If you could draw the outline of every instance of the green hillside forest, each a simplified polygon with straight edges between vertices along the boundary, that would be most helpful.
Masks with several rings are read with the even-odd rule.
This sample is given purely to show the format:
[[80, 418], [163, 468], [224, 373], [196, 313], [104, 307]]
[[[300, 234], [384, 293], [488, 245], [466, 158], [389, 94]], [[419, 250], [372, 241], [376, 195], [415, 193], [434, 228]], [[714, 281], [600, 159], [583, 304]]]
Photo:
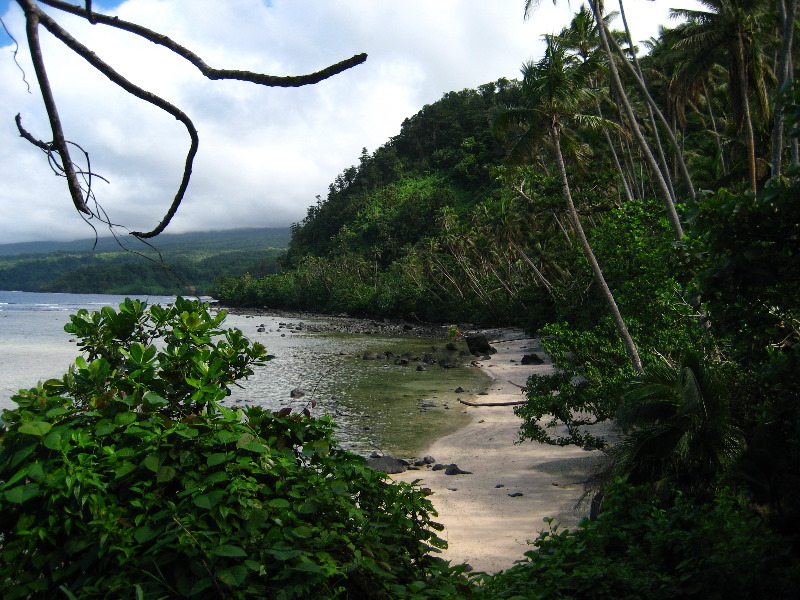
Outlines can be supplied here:
[[[797, 0], [701, 0], [699, 10], [674, 10], [684, 20], [637, 46], [616, 17], [595, 1], [577, 8], [570, 26], [546, 39], [544, 55], [524, 62], [519, 78], [451, 92], [407, 119], [396, 136], [343, 171], [292, 232], [278, 272], [271, 253], [259, 263], [220, 258], [237, 251], [250, 256], [282, 244], [262, 240], [249, 250], [185, 251], [186, 268], [216, 261], [226, 265], [210, 292], [225, 305], [320, 310], [446, 323], [454, 339], [473, 325], [516, 325], [539, 337], [556, 373], [529, 377], [519, 407], [520, 439], [606, 452], [606, 467], [588, 482], [591, 516], [569, 532], [552, 523], [512, 568], [495, 574], [472, 573], [435, 555], [445, 544], [428, 491], [404, 484], [394, 485], [337, 445], [332, 421], [312, 418], [313, 400], [299, 412], [225, 407], [228, 389], [271, 358], [265, 347], [222, 325], [226, 314], [182, 298], [169, 308], [128, 300], [117, 309], [73, 315], [66, 328], [86, 353], [64, 377], [20, 392], [0, 431], [0, 586], [5, 598], [269, 598], [546, 600], [734, 600], [796, 597], [800, 578], [800, 104]], [[4, 274], [26, 258], [3, 258]], [[73, 260], [55, 253], [37, 260]]]
[[163, 234], [148, 245], [131, 239], [104, 238], [80, 240], [71, 242], [37, 242], [0, 245], [0, 289], [40, 292], [103, 293], [112, 294], [208, 294], [215, 280], [222, 275], [250, 275], [257, 277], [279, 272], [277, 258], [286, 251], [290, 235], [289, 228], [252, 228], [223, 231], [180, 234]]

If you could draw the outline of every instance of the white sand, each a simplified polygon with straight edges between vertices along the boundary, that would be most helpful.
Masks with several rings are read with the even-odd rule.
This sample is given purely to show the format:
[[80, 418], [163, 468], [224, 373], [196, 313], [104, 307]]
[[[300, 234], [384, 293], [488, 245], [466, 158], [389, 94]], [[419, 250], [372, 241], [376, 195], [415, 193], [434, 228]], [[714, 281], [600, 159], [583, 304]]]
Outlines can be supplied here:
[[[509, 568], [533, 547], [528, 544], [548, 525], [542, 520], [552, 516], [565, 527], [573, 526], [588, 513], [588, 502], [584, 500], [584, 482], [604, 457], [600, 451], [588, 452], [576, 447], [558, 447], [528, 441], [518, 444], [520, 419], [513, 413], [513, 407], [471, 407], [460, 405], [473, 419], [466, 427], [433, 443], [425, 453], [441, 464], [455, 463], [470, 474], [447, 476], [443, 470], [434, 471], [425, 467], [391, 476], [397, 480], [409, 482], [419, 479], [421, 487], [428, 487], [433, 493], [430, 498], [439, 514], [436, 520], [446, 527], [440, 535], [450, 546], [441, 556], [457, 564], [466, 562], [479, 571], [493, 572]], [[462, 394], [461, 398], [474, 402], [503, 402], [524, 400], [522, 390], [513, 383], [523, 386], [531, 373], [548, 374], [553, 368], [546, 359], [543, 365], [521, 365], [520, 361], [523, 355], [535, 352], [541, 357], [546, 358], [533, 339], [526, 339], [522, 331], [504, 330], [501, 335], [505, 341], [492, 340], [492, 344], [498, 351], [490, 361], [479, 361], [479, 366], [494, 378], [487, 395]], [[509, 497], [519, 491], [523, 496]]]

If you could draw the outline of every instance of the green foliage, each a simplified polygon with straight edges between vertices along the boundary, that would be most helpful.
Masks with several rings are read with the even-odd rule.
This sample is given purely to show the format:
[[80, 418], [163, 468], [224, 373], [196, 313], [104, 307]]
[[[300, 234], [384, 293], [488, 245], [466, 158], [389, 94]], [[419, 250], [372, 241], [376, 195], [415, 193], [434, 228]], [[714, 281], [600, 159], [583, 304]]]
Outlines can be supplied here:
[[366, 467], [363, 459], [337, 447], [330, 421], [284, 410], [277, 414], [255, 407], [234, 411], [219, 405], [228, 388], [270, 358], [261, 344], [251, 344], [238, 330], [222, 330], [224, 312], [213, 317], [202, 304], [179, 299], [173, 307], [159, 307], [128, 300], [116, 311], [107, 307], [98, 313], [78, 312], [64, 329], [78, 337], [84, 354], [62, 380], [52, 380], [14, 396], [17, 409], [4, 411], [0, 439], [0, 589], [4, 598], [53, 598], [61, 591], [68, 598], [429, 598], [458, 596], [459, 574], [429, 552], [446, 545], [436, 535], [433, 509], [425, 494], [412, 486], [388, 484], [385, 476]]
[[623, 441], [613, 448], [614, 472], [628, 477], [632, 483], [650, 483], [656, 493], [672, 487], [699, 498], [712, 495], [716, 485], [745, 448], [742, 432], [733, 422], [722, 366], [704, 358], [696, 351], [687, 351], [676, 365], [654, 362], [625, 391], [621, 407], [617, 414], [617, 423], [628, 432]]
[[586, 520], [574, 531], [560, 530], [554, 525], [534, 542], [536, 550], [526, 553], [527, 560], [506, 571], [484, 579], [477, 598], [520, 600], [636, 600], [721, 599], [783, 598], [792, 596], [800, 577], [797, 561], [792, 559], [787, 541], [765, 530], [762, 522], [730, 494], [722, 494], [711, 503], [699, 506], [679, 496], [672, 506], [663, 507], [641, 499], [642, 489], [620, 482], [609, 487], [603, 511], [595, 521]]

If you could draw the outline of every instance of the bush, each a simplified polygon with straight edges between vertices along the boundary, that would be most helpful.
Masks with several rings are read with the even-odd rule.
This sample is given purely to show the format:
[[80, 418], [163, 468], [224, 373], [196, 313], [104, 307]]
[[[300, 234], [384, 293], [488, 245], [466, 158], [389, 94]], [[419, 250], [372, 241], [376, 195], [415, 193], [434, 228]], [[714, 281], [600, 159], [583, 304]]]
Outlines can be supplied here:
[[126, 300], [117, 312], [108, 307], [96, 314], [81, 310], [64, 329], [77, 336], [85, 354], [61, 380], [51, 380], [13, 397], [19, 408], [4, 411], [0, 442], [0, 588], [3, 598], [70, 598], [420, 598], [458, 595], [459, 573], [429, 553], [445, 544], [436, 536], [432, 505], [416, 487], [386, 483], [386, 476], [365, 467], [364, 460], [337, 447], [330, 420], [311, 418], [308, 408], [299, 414], [273, 413], [254, 406], [237, 412], [219, 405], [228, 388], [269, 358], [263, 346], [251, 343], [237, 330], [221, 330], [224, 313], [212, 316], [204, 305], [180, 299], [169, 309]]
[[621, 600], [738, 599], [791, 597], [800, 580], [797, 563], [786, 540], [767, 531], [760, 520], [729, 494], [720, 494], [711, 504], [698, 506], [680, 496], [673, 505], [665, 507], [642, 501], [643, 489], [618, 481], [610, 487], [599, 518], [594, 521], [585, 520], [575, 531], [559, 531], [557, 527], [542, 533], [535, 543], [537, 550], [525, 553], [529, 560], [492, 577], [485, 577], [478, 597], [489, 599], [539, 600], [596, 599]]

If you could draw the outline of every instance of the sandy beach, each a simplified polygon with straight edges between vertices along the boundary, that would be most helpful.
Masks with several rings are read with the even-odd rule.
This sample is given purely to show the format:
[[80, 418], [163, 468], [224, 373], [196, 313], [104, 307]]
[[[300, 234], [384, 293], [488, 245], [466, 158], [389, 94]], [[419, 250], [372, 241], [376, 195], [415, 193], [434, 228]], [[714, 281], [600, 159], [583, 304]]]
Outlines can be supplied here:
[[[477, 571], [495, 572], [509, 568], [531, 548], [529, 544], [547, 525], [543, 519], [553, 517], [565, 527], [573, 526], [588, 514], [588, 502], [584, 500], [584, 483], [594, 468], [603, 461], [603, 453], [572, 447], [561, 448], [528, 441], [517, 445], [520, 420], [514, 413], [512, 406], [461, 406], [471, 417], [470, 423], [459, 431], [435, 441], [424, 453], [444, 465], [455, 463], [459, 468], [472, 474], [446, 475], [444, 470], [433, 471], [430, 466], [393, 475], [394, 480], [409, 482], [419, 479], [421, 487], [429, 488], [434, 493], [430, 497], [439, 515], [436, 520], [446, 527], [440, 535], [448, 542], [448, 548], [441, 556], [456, 563], [468, 563]], [[481, 403], [513, 402], [524, 399], [521, 388], [531, 373], [548, 374], [553, 368], [534, 340], [526, 337], [522, 331], [504, 330], [490, 334], [491, 344], [498, 350], [490, 359], [477, 362], [493, 379], [487, 395], [464, 394], [461, 399]], [[540, 365], [521, 365], [522, 356], [535, 352], [546, 361]]]

